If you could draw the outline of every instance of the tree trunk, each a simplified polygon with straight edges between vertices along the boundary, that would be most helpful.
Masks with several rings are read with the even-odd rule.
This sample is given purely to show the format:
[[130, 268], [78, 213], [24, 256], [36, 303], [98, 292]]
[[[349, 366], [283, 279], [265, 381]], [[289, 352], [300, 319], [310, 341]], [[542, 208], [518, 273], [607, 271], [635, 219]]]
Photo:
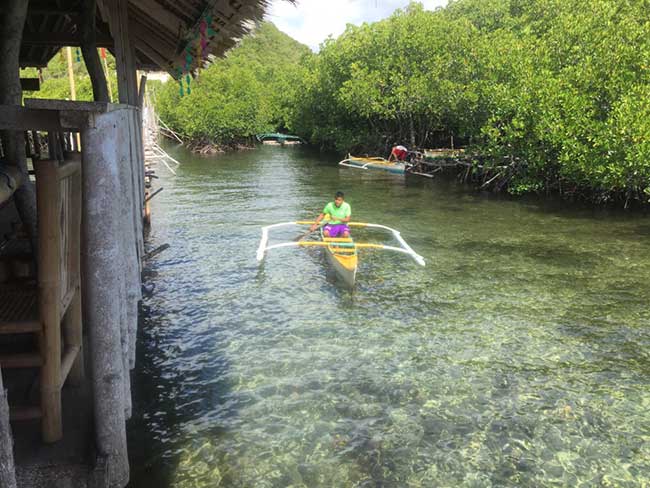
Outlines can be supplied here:
[[[20, 83], [19, 60], [20, 45], [29, 1], [24, 0], [5, 0], [4, 4], [0, 11], [0, 104], [7, 105], [22, 105], [22, 91]], [[3, 146], [4, 157], [8, 165], [16, 166], [20, 171], [23, 183], [16, 191], [14, 196], [18, 212], [24, 227], [31, 241], [33, 253], [35, 257], [37, 248], [37, 219], [35, 189], [28, 176], [25, 148], [25, 140], [23, 131], [16, 131], [2, 130], [0, 134]]]
[[409, 126], [410, 146], [411, 149], [414, 149], [416, 145], [415, 134], [414, 123], [412, 114], [409, 114], [408, 118]]

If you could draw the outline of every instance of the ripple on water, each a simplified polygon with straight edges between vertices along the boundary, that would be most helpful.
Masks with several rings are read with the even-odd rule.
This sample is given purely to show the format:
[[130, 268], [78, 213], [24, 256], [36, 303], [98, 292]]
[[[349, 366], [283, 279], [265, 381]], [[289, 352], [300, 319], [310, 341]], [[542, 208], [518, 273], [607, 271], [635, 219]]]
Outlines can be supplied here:
[[[130, 437], [134, 487], [254, 487], [605, 486], [641, 486], [650, 482], [649, 312], [650, 248], [639, 238], [647, 226], [642, 218], [593, 217], [510, 201], [485, 200], [440, 182], [422, 182], [342, 170], [302, 150], [265, 149], [204, 160], [179, 152], [183, 162], [175, 179], [160, 173], [166, 190], [154, 202], [154, 225], [148, 242], [152, 248], [168, 241], [172, 247], [149, 262], [148, 280], [156, 285], [155, 293], [146, 299], [134, 379], [136, 394]], [[279, 250], [258, 267], [254, 255], [262, 224], [312, 217], [336, 189], [344, 189], [358, 219], [393, 223], [429, 263], [422, 269], [403, 257], [369, 252], [362, 254], [357, 286], [353, 294], [332, 282], [319, 250]], [[290, 229], [278, 237], [293, 238]]]

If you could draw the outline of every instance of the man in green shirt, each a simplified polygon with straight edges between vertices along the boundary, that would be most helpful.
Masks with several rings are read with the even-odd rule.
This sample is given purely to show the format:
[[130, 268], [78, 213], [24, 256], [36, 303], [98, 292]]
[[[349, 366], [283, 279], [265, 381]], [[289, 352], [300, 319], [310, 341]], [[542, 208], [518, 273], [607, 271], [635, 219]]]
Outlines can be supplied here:
[[351, 216], [351, 208], [349, 204], [344, 201], [344, 194], [340, 191], [336, 193], [334, 201], [327, 204], [310, 229], [311, 233], [318, 228], [320, 222], [327, 214], [329, 217], [329, 222], [323, 227], [323, 235], [326, 237], [350, 237], [350, 230], [347, 224], [350, 220]]

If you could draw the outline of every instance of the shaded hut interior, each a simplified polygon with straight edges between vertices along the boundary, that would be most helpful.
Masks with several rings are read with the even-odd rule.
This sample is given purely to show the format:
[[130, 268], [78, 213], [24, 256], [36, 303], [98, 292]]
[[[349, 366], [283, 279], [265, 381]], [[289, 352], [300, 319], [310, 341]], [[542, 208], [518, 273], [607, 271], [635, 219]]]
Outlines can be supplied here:
[[[129, 371], [135, 367], [135, 345], [141, 290], [141, 274], [145, 259], [146, 202], [150, 187], [145, 164], [143, 105], [147, 71], [167, 71], [175, 80], [193, 76], [196, 69], [235, 45], [264, 15], [266, 1], [226, 0], [6, 0], [0, 14], [0, 366], [6, 395], [0, 400], [0, 465], [15, 465], [14, 474], [0, 469], [0, 486], [42, 486], [101, 486], [122, 487], [128, 483], [129, 471], [125, 424], [131, 414]], [[80, 47], [92, 83], [95, 102], [28, 99], [21, 90], [38, 90], [38, 79], [20, 79], [20, 68], [43, 68], [64, 46]], [[105, 75], [96, 49], [107, 48], [116, 58], [119, 104], [108, 103]]]

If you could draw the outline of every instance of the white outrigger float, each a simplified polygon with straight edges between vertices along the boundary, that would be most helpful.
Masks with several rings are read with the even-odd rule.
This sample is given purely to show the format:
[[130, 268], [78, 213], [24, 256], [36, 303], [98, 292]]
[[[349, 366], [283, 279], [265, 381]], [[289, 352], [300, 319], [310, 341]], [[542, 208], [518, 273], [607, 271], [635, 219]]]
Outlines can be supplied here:
[[264, 258], [267, 251], [274, 249], [289, 247], [323, 247], [327, 249], [326, 256], [338, 275], [345, 284], [352, 288], [355, 284], [358, 261], [357, 250], [362, 249], [377, 249], [398, 252], [411, 256], [420, 266], [425, 266], [424, 258], [415, 252], [402, 237], [399, 231], [383, 225], [367, 223], [350, 222], [346, 225], [351, 227], [380, 229], [390, 232], [400, 245], [399, 247], [373, 243], [355, 243], [351, 237], [343, 238], [337, 238], [325, 237], [320, 229], [321, 241], [297, 241], [285, 242], [269, 245], [269, 231], [280, 227], [313, 225], [315, 221], [294, 221], [274, 224], [262, 227], [262, 237], [257, 252], [257, 259], [260, 263]]

